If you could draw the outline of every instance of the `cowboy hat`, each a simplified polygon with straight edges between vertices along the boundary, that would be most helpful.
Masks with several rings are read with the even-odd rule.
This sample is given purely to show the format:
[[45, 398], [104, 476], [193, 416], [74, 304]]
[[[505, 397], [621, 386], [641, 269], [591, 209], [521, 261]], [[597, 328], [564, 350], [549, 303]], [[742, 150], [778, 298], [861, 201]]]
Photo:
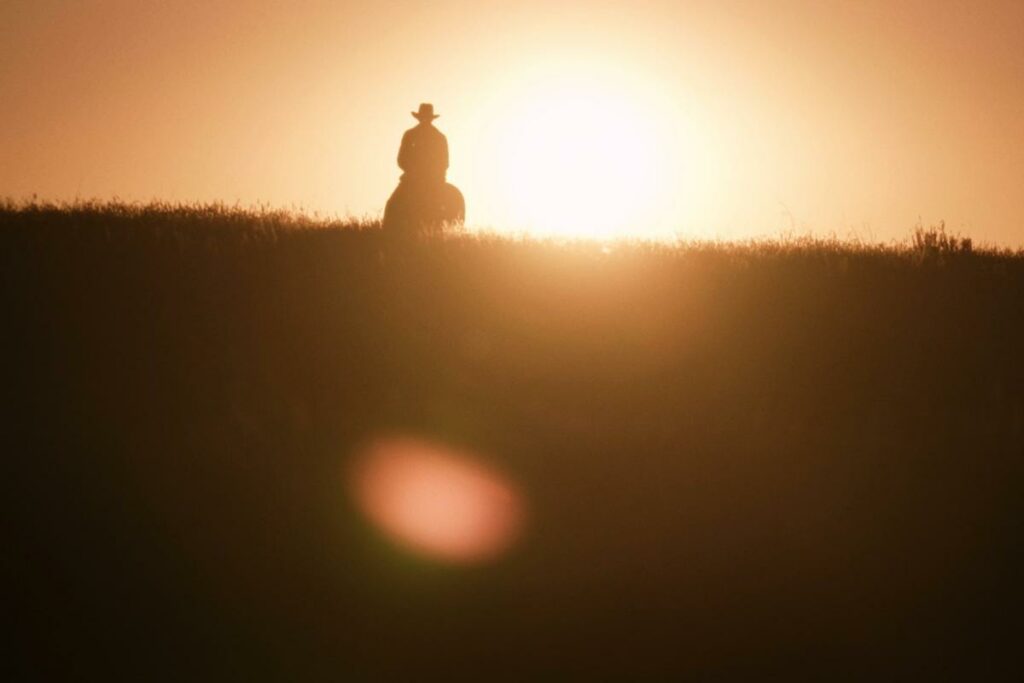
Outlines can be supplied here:
[[412, 116], [420, 121], [437, 119], [440, 115], [435, 115], [434, 112], [433, 105], [429, 103], [421, 103], [418, 112], [411, 112]]

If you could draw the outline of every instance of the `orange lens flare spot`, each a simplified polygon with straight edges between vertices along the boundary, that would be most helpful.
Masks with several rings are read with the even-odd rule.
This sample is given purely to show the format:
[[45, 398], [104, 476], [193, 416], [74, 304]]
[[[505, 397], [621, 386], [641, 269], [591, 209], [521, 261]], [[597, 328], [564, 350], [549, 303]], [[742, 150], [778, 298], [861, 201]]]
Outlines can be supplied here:
[[405, 437], [376, 439], [359, 454], [353, 474], [354, 493], [359, 507], [369, 520], [399, 544], [431, 558], [454, 563], [474, 563], [496, 558], [506, 551], [519, 535], [523, 524], [524, 512], [522, 498], [504, 476], [482, 464], [471, 456], [436, 443]]

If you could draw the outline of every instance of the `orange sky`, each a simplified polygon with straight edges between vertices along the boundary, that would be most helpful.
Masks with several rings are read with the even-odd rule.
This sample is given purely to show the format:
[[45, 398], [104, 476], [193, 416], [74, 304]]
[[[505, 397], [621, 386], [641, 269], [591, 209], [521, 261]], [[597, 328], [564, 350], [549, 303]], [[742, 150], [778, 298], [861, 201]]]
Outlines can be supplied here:
[[[63, 199], [78, 197], [259, 202], [331, 213], [377, 214], [398, 178], [394, 158], [402, 131], [414, 123], [408, 112], [422, 101], [434, 101], [453, 152], [449, 178], [466, 193], [469, 222], [498, 228], [521, 226], [533, 218], [522, 208], [537, 188], [517, 183], [535, 164], [577, 178], [570, 160], [545, 158], [561, 131], [522, 129], [521, 120], [543, 128], [545, 110], [529, 119], [530, 107], [563, 91], [594, 105], [588, 131], [618, 126], [627, 145], [649, 145], [643, 156], [628, 156], [626, 175], [653, 191], [628, 194], [641, 208], [598, 188], [596, 200], [620, 211], [605, 232], [636, 235], [645, 230], [622, 217], [690, 237], [742, 237], [790, 231], [885, 239], [903, 237], [917, 221], [946, 223], [982, 241], [1012, 246], [1024, 243], [1024, 2], [936, 0], [631, 2], [385, 2], [271, 1], [5, 0], [0, 6], [0, 196]], [[537, 143], [511, 151], [509, 131]], [[583, 185], [601, 183], [592, 166]]]

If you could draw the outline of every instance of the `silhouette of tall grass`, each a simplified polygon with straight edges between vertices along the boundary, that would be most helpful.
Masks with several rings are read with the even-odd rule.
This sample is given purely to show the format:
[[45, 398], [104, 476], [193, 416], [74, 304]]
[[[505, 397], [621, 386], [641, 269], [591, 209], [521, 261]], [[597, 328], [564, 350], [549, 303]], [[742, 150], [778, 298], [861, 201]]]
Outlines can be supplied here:
[[[340, 221], [257, 207], [10, 203], [0, 206], [0, 271], [5, 328], [5, 476], [14, 535], [6, 560], [20, 641], [15, 669], [46, 677], [103, 675], [290, 679], [475, 677], [764, 678], [997, 676], [1016, 663], [1015, 632], [1000, 625], [1019, 594], [1024, 432], [1024, 253], [979, 247], [939, 226], [890, 245], [814, 239], [664, 244], [512, 239], [466, 233], [425, 240], [388, 240], [374, 220]], [[366, 527], [349, 500], [342, 474], [355, 446], [370, 436], [396, 433], [423, 436], [479, 452], [512, 475], [526, 495], [530, 523], [519, 547], [493, 566], [443, 567], [403, 555]]]

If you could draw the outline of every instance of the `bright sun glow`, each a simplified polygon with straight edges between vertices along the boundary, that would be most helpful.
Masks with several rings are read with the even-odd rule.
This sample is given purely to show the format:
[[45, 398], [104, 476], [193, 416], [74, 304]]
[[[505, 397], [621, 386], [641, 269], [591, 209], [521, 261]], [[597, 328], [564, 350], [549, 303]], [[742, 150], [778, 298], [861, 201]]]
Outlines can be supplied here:
[[537, 78], [524, 78], [522, 83], [507, 93], [487, 135], [492, 142], [484, 148], [482, 165], [489, 159], [493, 173], [495, 213], [504, 217], [508, 227], [544, 236], [602, 238], [649, 235], [673, 217], [673, 206], [679, 198], [671, 186], [681, 187], [678, 165], [679, 148], [688, 142], [685, 126], [671, 124], [670, 113], [658, 98], [649, 94], [622, 74], [604, 73], [591, 67], [583, 71], [578, 65]]
[[516, 221], [544, 233], [603, 237], [625, 226], [656, 199], [656, 143], [651, 126], [624, 101], [587, 93], [571, 93], [549, 97], [528, 104], [518, 118], [511, 123], [500, 157], [503, 183], [513, 208]]

